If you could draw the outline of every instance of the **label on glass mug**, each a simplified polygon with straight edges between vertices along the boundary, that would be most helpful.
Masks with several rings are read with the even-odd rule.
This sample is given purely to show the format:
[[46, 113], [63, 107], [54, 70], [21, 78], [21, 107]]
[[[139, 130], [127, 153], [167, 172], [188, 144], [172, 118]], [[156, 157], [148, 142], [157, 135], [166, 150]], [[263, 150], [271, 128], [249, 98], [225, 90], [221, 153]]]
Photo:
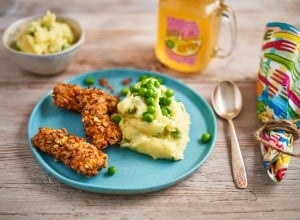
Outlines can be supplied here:
[[200, 31], [196, 22], [176, 18], [171, 16], [167, 16], [167, 26], [165, 42], [165, 50], [166, 54], [170, 59], [182, 64], [192, 65], [196, 62], [197, 54], [201, 45], [201, 40]]

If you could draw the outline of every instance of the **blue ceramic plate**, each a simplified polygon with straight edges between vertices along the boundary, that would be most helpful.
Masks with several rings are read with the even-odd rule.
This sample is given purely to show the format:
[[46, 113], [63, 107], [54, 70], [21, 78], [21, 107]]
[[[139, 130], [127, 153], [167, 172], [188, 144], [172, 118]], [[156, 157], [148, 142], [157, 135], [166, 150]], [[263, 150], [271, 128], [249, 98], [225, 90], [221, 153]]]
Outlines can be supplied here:
[[[216, 120], [213, 112], [210, 106], [204, 99], [191, 89], [175, 79], [163, 75], [142, 70], [122, 69], [112, 69], [108, 70], [100, 70], [80, 75], [70, 79], [66, 83], [71, 83], [86, 87], [84, 81], [87, 77], [91, 77], [95, 79], [95, 86], [110, 92], [105, 88], [100, 86], [98, 82], [99, 78], [104, 78], [114, 87], [115, 91], [112, 95], [118, 95], [123, 86], [121, 82], [127, 78], [132, 78], [132, 84], [138, 81], [140, 76], [144, 74], [158, 76], [163, 79], [165, 85], [174, 90], [176, 99], [183, 102], [191, 118], [190, 141], [184, 154], [184, 159], [179, 161], [161, 160], [155, 160], [149, 157], [127, 149], [120, 148], [117, 146], [110, 146], [104, 150], [109, 155], [108, 166], [117, 166], [117, 172], [112, 176], [106, 175], [107, 169], [103, 169], [97, 176], [89, 178], [79, 174], [65, 166], [63, 163], [58, 163], [50, 156], [41, 152], [32, 146], [30, 140], [36, 133], [40, 127], [49, 127], [57, 129], [66, 128], [68, 132], [84, 138], [85, 136], [80, 114], [56, 107], [52, 102], [51, 91], [35, 106], [29, 120], [28, 131], [28, 139], [31, 149], [39, 164], [49, 173], [62, 182], [76, 188], [93, 192], [122, 194], [143, 193], [159, 190], [171, 186], [191, 174], [206, 160], [213, 149], [216, 138]], [[208, 132], [212, 135], [212, 139], [206, 144], [199, 143], [202, 132]]]

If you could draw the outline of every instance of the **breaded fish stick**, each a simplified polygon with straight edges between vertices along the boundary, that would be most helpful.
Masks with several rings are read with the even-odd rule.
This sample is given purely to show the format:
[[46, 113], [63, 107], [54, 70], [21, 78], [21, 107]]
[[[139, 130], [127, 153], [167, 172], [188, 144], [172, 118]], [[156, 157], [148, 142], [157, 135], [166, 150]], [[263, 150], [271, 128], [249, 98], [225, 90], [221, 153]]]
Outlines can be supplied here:
[[110, 115], [116, 111], [116, 106], [119, 98], [110, 95], [100, 89], [90, 88], [85, 89], [80, 87], [76, 85], [68, 84], [57, 84], [53, 90], [53, 95], [54, 103], [56, 106], [79, 112], [81, 112], [82, 116], [82, 120], [87, 138], [91, 140], [94, 145], [100, 150], [101, 150], [109, 145], [121, 143], [122, 135], [120, 128], [115, 123], [110, 120]]
[[49, 154], [55, 158], [59, 162], [63, 162], [67, 166], [86, 176], [93, 176], [98, 174], [98, 171], [107, 166], [107, 161], [108, 155], [100, 151], [93, 145], [88, 143], [83, 139], [68, 133], [65, 129], [40, 128], [36, 135], [32, 139], [32, 145], [38, 149]]
[[53, 89], [53, 93], [52, 95], [54, 100], [54, 104], [58, 107], [66, 108], [66, 109], [74, 111], [81, 112], [83, 108], [87, 103], [92, 104], [100, 102], [106, 104], [108, 113], [112, 113], [116, 111], [116, 106], [118, 102], [118, 98], [116, 96], [112, 96], [102, 90], [94, 88], [81, 88], [80, 86], [72, 84], [67, 84], [61, 83], [56, 85]]
[[110, 145], [121, 143], [120, 142], [122, 138], [122, 134], [120, 129], [118, 125], [111, 121], [110, 116], [106, 113], [106, 109], [102, 103], [95, 104], [87, 104], [83, 109], [81, 113], [82, 115], [82, 121], [84, 126], [84, 130], [87, 138], [91, 140], [94, 145], [100, 150]]

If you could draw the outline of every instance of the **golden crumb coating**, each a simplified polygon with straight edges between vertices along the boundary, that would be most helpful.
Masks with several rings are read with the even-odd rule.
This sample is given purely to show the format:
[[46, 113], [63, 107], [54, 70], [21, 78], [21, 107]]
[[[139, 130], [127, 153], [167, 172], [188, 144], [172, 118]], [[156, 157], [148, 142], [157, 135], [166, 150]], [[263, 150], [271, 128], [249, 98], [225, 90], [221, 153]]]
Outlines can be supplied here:
[[58, 162], [63, 162], [67, 166], [86, 176], [92, 176], [97, 175], [99, 171], [107, 166], [107, 161], [108, 155], [100, 151], [93, 145], [87, 142], [83, 139], [68, 133], [65, 129], [40, 128], [39, 130], [32, 139], [32, 145], [38, 149], [53, 156]]
[[122, 138], [122, 134], [120, 129], [118, 125], [111, 121], [110, 117], [107, 113], [107, 107], [101, 103], [91, 104], [93, 105], [88, 104], [84, 107], [81, 113], [82, 115], [82, 121], [84, 126], [84, 130], [87, 138], [91, 140], [94, 145], [100, 150], [110, 145], [119, 144]]
[[66, 109], [74, 111], [81, 112], [83, 108], [87, 103], [91, 104], [100, 102], [108, 106], [107, 107], [108, 113], [112, 113], [116, 111], [116, 106], [118, 102], [118, 97], [110, 95], [104, 91], [100, 89], [92, 88], [81, 88], [80, 86], [72, 84], [68, 84], [60, 83], [53, 88], [53, 92], [52, 96], [54, 101], [54, 104], [58, 107], [66, 108]]
[[120, 129], [118, 125], [111, 121], [110, 115], [116, 112], [116, 106], [118, 102], [118, 97], [112, 96], [105, 92], [99, 89], [93, 88], [82, 88], [77, 85], [67, 84], [58, 84], [54, 87], [52, 95], [56, 106], [79, 112], [81, 112], [82, 116], [82, 121], [84, 126], [84, 130], [87, 138], [91, 140], [94, 145], [100, 150], [101, 150], [109, 145], [119, 144], [122, 138], [122, 134]]

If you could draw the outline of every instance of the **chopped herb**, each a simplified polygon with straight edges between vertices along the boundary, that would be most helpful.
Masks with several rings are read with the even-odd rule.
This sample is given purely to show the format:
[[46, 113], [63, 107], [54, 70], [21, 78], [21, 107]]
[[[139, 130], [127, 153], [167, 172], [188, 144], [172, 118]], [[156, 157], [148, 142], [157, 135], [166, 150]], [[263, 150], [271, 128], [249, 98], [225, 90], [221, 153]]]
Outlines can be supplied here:
[[61, 46], [61, 50], [63, 50], [67, 48], [68, 47], [64, 44]]
[[16, 45], [15, 48], [12, 48], [17, 51], [21, 51], [21, 48], [20, 50], [19, 46]]
[[137, 108], [135, 107], [131, 108], [129, 108], [128, 111], [129, 114], [135, 114], [137, 110]]
[[29, 35], [33, 37], [35, 36], [35, 32], [37, 31], [29, 31], [28, 34]]
[[181, 134], [179, 130], [180, 129], [176, 129], [176, 130], [171, 132], [172, 137], [176, 138], [176, 139], [181, 137], [181, 135], [179, 134]]
[[53, 26], [51, 25], [47, 27], [47, 30], [50, 31], [53, 29]]
[[130, 140], [126, 138], [124, 138], [123, 141], [125, 143], [130, 143]]

